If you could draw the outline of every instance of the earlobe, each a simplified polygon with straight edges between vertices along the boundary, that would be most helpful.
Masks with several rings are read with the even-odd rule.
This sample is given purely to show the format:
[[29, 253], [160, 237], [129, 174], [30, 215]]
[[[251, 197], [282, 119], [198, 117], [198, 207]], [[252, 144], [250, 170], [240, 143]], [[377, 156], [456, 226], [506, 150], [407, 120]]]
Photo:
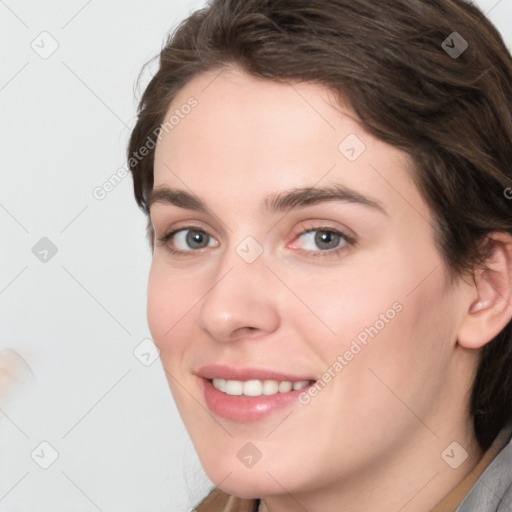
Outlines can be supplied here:
[[[488, 236], [493, 239], [493, 252], [486, 262], [486, 268], [477, 269], [475, 273], [476, 287], [473, 288], [472, 300], [460, 326], [457, 339], [459, 345], [469, 349], [476, 349], [481, 348], [489, 342], [502, 331], [512, 318], [512, 237], [507, 233], [498, 232]], [[477, 294], [477, 299], [474, 299], [475, 290]]]

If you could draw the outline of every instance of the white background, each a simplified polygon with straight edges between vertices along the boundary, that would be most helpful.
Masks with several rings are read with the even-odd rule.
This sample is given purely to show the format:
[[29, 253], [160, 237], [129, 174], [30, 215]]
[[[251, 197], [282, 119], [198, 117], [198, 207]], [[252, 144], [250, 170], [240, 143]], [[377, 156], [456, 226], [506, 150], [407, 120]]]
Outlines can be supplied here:
[[[203, 6], [205, 1], [173, 0], [142, 2], [114, 0], [19, 1], [0, 0], [0, 176], [0, 348], [14, 348], [29, 364], [33, 373], [0, 403], [0, 512], [90, 512], [185, 511], [200, 500], [212, 485], [203, 472], [173, 402], [159, 359], [145, 367], [132, 352], [150, 334], [146, 319], [146, 285], [151, 253], [145, 239], [145, 217], [136, 207], [130, 175], [100, 201], [91, 192], [125, 164], [126, 145], [141, 90], [134, 95], [133, 86], [142, 65], [158, 53], [168, 31], [192, 11]], [[483, 0], [476, 2], [502, 32], [509, 49], [512, 45], [512, 0]], [[57, 247], [57, 253], [43, 264], [31, 250], [45, 236]], [[33, 40], [41, 52], [58, 43], [56, 51], [44, 60], [31, 47]], [[47, 441], [59, 455], [47, 470], [38, 465], [51, 461], [52, 449], [40, 442]], [[142, 85], [156, 68], [155, 61]]]

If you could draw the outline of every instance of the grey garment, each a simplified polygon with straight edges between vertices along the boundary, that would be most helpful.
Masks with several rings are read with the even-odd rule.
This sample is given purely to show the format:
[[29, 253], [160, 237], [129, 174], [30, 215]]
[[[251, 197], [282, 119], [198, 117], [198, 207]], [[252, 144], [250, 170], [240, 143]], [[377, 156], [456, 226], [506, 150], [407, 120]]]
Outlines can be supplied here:
[[512, 439], [510, 439], [512, 432], [510, 424], [501, 431], [509, 440], [507, 445], [500, 451], [481, 475], [455, 511], [456, 512], [512, 512]]

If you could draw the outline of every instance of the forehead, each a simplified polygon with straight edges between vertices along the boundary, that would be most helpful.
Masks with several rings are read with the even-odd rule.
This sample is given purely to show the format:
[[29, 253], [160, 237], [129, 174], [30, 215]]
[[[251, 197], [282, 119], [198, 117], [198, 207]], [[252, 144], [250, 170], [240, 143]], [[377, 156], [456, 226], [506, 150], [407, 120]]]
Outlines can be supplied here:
[[[240, 196], [240, 205], [245, 200], [249, 201], [256, 195], [265, 195], [277, 189], [332, 183], [340, 183], [386, 202], [407, 204], [400, 195], [417, 202], [422, 202], [409, 174], [410, 160], [405, 153], [377, 139], [365, 131], [348, 104], [338, 104], [333, 93], [321, 85], [312, 83], [280, 83], [255, 77], [235, 69], [212, 71], [198, 75], [181, 89], [168, 109], [164, 122], [172, 117], [176, 123], [168, 132], [162, 131], [155, 153], [154, 168], [154, 188], [166, 184], [173, 187], [192, 188], [196, 195], [208, 196], [212, 183], [227, 196]], [[187, 104], [196, 104], [188, 109]]]
[[[189, 110], [186, 106], [192, 97], [198, 104], [166, 134], [157, 149], [157, 160], [161, 153], [172, 151], [173, 156], [180, 157], [187, 141], [194, 135], [196, 148], [207, 158], [214, 145], [216, 149], [215, 156], [227, 157], [226, 151], [238, 158], [245, 156], [249, 160], [263, 159], [265, 155], [278, 155], [282, 157], [301, 159], [307, 153], [314, 153], [317, 148], [324, 153], [330, 147], [325, 159], [337, 158], [339, 138], [345, 132], [363, 132], [354, 113], [346, 106], [339, 106], [330, 91], [321, 85], [312, 83], [282, 83], [254, 77], [236, 68], [216, 70], [198, 75], [181, 89], [169, 107], [165, 119], [176, 119], [181, 109]], [[344, 126], [340, 127], [340, 116], [344, 121]], [[366, 136], [368, 145], [373, 142]]]

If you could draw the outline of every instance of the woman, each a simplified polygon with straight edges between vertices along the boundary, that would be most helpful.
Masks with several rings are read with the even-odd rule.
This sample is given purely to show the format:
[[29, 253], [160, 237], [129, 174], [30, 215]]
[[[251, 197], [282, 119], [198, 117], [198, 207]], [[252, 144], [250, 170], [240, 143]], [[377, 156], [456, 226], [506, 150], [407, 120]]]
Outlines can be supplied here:
[[477, 8], [460, 0], [273, 0], [214, 0], [205, 8], [190, 15], [169, 39], [161, 52], [159, 69], [144, 91], [128, 150], [136, 201], [147, 216], [152, 259], [148, 288], [148, 322], [178, 408], [204, 469], [216, 487], [197, 507], [197, 511], [455, 511], [511, 510], [512, 341], [511, 336], [512, 210], [508, 195], [512, 174], [512, 59], [498, 32]]

